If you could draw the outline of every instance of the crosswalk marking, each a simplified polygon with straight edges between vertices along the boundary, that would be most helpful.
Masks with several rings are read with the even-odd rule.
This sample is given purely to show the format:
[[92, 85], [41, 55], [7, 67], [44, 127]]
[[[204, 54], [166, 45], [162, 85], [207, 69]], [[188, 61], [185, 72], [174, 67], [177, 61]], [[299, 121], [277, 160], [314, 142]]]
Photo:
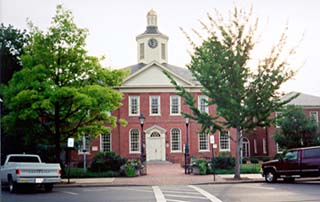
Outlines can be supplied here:
[[192, 199], [190, 198], [197, 199], [207, 199], [205, 197], [199, 196], [182, 195], [170, 194], [166, 194], [166, 196], [168, 196], [180, 198], [189, 198]]
[[162, 192], [158, 186], [152, 186], [156, 200], [158, 202], [166, 202], [166, 200]]
[[190, 187], [197, 191], [203, 195], [208, 199], [213, 202], [222, 202], [222, 201], [209, 193], [202, 189], [198, 187], [191, 185], [188, 186]]
[[188, 201], [178, 200], [172, 199], [168, 199], [167, 202], [190, 202]]

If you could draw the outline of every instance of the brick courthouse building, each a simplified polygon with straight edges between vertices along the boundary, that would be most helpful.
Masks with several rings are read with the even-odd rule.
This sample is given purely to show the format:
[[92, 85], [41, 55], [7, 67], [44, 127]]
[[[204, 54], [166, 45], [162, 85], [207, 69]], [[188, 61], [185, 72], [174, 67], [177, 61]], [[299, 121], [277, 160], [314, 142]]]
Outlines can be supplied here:
[[[168, 63], [168, 36], [159, 32], [157, 24], [157, 14], [152, 10], [147, 13], [147, 26], [145, 32], [136, 37], [137, 45], [137, 64], [124, 68], [130, 71], [130, 75], [125, 79], [122, 86], [117, 88], [124, 96], [121, 108], [111, 113], [116, 117], [127, 120], [128, 124], [124, 127], [118, 124], [117, 127], [112, 129], [111, 134], [104, 134], [97, 138], [91, 140], [87, 148], [86, 156], [89, 162], [96, 153], [103, 151], [113, 151], [123, 157], [131, 159], [139, 159], [141, 155], [141, 138], [145, 137], [144, 149], [146, 154], [147, 161], [161, 161], [182, 162], [184, 159], [184, 146], [186, 142], [186, 134], [188, 134], [188, 140], [190, 149], [190, 157], [205, 157], [210, 158], [212, 155], [212, 147], [209, 142], [209, 134], [199, 134], [200, 125], [190, 119], [188, 126], [188, 133], [185, 119], [181, 113], [184, 112], [191, 112], [188, 106], [184, 105], [184, 100], [180, 97], [176, 95], [176, 90], [163, 71], [167, 71], [176, 81], [194, 95], [200, 110], [211, 114], [215, 114], [215, 108], [211, 106], [208, 108], [203, 100], [209, 99], [201, 94], [201, 87], [193, 78], [189, 70], [185, 68], [174, 66]], [[277, 152], [275, 143], [272, 138], [273, 128], [269, 129], [261, 128], [254, 130], [255, 136], [244, 137], [242, 153], [244, 157], [257, 156], [272, 156]], [[216, 132], [214, 135], [217, 146], [215, 150], [215, 156], [222, 152], [229, 152], [235, 157], [235, 145], [228, 136]], [[83, 161], [83, 153], [79, 147], [79, 152], [73, 152], [72, 157], [73, 163]], [[144, 115], [145, 119], [143, 127], [143, 136], [142, 133], [139, 118], [140, 114]], [[230, 129], [228, 132], [230, 136], [234, 138], [236, 133], [235, 129]]]

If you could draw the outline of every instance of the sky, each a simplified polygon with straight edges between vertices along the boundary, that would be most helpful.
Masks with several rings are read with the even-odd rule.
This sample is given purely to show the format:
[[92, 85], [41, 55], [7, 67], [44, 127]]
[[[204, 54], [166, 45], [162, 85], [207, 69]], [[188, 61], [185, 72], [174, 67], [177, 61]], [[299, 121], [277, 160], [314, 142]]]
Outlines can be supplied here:
[[193, 29], [200, 30], [201, 26], [199, 20], [206, 20], [207, 13], [213, 14], [216, 9], [224, 16], [228, 16], [228, 12], [232, 10], [235, 6], [247, 10], [253, 7], [253, 18], [259, 18], [259, 27], [258, 31], [259, 37], [257, 49], [255, 57], [265, 56], [273, 44], [277, 43], [284, 28], [288, 25], [288, 47], [297, 47], [297, 52], [293, 58], [288, 61], [292, 63], [293, 69], [297, 70], [296, 77], [284, 84], [281, 90], [285, 92], [295, 91], [313, 95], [320, 96], [320, 71], [318, 59], [320, 58], [320, 11], [320, 1], [315, 0], [190, 0], [0, 0], [0, 21], [6, 25], [10, 24], [20, 29], [27, 29], [27, 18], [42, 30], [47, 30], [55, 13], [56, 7], [59, 4], [72, 11], [77, 26], [89, 29], [89, 35], [87, 39], [87, 49], [90, 55], [106, 57], [104, 65], [113, 68], [120, 68], [132, 65], [137, 63], [137, 47], [135, 37], [146, 30], [146, 16], [149, 9], [154, 9], [158, 16], [158, 27], [161, 32], [169, 37], [168, 48], [168, 62], [173, 65], [184, 67], [190, 62], [190, 45], [180, 28], [191, 34]]

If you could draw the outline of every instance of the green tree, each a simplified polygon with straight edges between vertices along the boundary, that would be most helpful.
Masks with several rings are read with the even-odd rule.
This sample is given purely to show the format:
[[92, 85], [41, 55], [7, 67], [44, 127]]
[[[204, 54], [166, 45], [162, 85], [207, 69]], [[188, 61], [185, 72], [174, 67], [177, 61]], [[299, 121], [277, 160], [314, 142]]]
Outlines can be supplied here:
[[21, 31], [21, 30], [15, 28], [11, 25], [6, 26], [2, 23], [1, 22], [0, 29], [0, 67], [1, 73], [0, 71], [1, 78], [0, 83], [3, 84], [7, 84], [8, 82], [11, 78], [13, 74], [13, 73], [21, 69], [22, 67], [21, 63], [20, 58], [23, 52], [23, 47], [25, 47], [27, 43], [28, 39], [28, 35], [26, 31], [26, 30]]
[[[247, 132], [258, 126], [267, 126], [274, 121], [270, 116], [271, 113], [278, 110], [293, 98], [283, 101], [280, 100], [281, 94], [277, 92], [282, 84], [294, 75], [282, 53], [286, 43], [286, 35], [283, 34], [277, 45], [273, 47], [269, 55], [264, 58], [260, 59], [255, 69], [251, 68], [252, 62], [252, 53], [256, 44], [255, 40], [258, 20], [252, 21], [251, 14], [239, 9], [235, 8], [231, 15], [229, 20], [224, 20], [217, 11], [216, 19], [208, 15], [209, 24], [201, 22], [209, 37], [202, 37], [196, 30], [195, 32], [203, 41], [200, 46], [196, 46], [187, 33], [186, 35], [194, 49], [192, 54], [191, 62], [187, 67], [192, 73], [194, 77], [202, 86], [202, 93], [210, 98], [206, 104], [215, 106], [217, 113], [213, 114], [201, 113], [196, 106], [196, 102], [190, 92], [182, 86], [180, 86], [167, 74], [178, 91], [180, 96], [185, 97], [185, 104], [189, 105], [193, 113], [184, 115], [195, 120], [202, 125], [202, 132], [213, 133], [218, 130], [223, 131], [232, 128], [236, 128], [236, 136], [233, 140], [236, 146], [235, 178], [240, 179], [240, 153], [242, 133]], [[294, 52], [289, 51], [288, 57]]]
[[274, 134], [274, 140], [278, 143], [280, 147], [288, 149], [293, 148], [301, 147], [312, 146], [319, 144], [319, 140], [320, 136], [317, 133], [318, 126], [315, 120], [311, 118], [307, 118], [305, 114], [303, 109], [299, 106], [289, 105], [282, 110], [278, 115], [277, 120], [277, 125], [281, 128]]
[[3, 124], [8, 131], [14, 129], [17, 124], [21, 121], [27, 121], [35, 127], [40, 128], [45, 132], [46, 140], [55, 144], [55, 159], [60, 161], [61, 143], [65, 143], [68, 137], [78, 137], [82, 135], [88, 135], [95, 136], [100, 134], [109, 132], [110, 128], [115, 126], [118, 120], [109, 113], [121, 106], [122, 94], [112, 88], [116, 86], [120, 86], [123, 79], [128, 73], [120, 70], [112, 70], [101, 66], [100, 59], [88, 55], [85, 49], [85, 42], [88, 32], [86, 29], [78, 28], [74, 22], [71, 11], [65, 9], [60, 5], [58, 5], [50, 27], [47, 32], [41, 31], [30, 23], [30, 44], [25, 48], [24, 53], [21, 58], [22, 60], [23, 69], [15, 74], [7, 86], [2, 87], [4, 98], [4, 106], [8, 108], [9, 114], [3, 117]]

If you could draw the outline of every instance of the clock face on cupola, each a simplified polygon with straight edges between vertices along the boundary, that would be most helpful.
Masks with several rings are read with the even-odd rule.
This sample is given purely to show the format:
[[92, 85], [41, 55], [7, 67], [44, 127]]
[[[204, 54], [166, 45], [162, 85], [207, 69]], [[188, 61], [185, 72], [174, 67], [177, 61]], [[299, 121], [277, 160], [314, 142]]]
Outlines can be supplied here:
[[147, 13], [147, 24], [146, 31], [136, 37], [138, 53], [137, 55], [138, 57], [138, 63], [142, 63], [147, 64], [155, 61], [159, 63], [168, 63], [167, 56], [168, 58], [167, 47], [168, 37], [165, 35], [159, 32], [157, 24], [157, 16], [156, 12], [152, 9]]

